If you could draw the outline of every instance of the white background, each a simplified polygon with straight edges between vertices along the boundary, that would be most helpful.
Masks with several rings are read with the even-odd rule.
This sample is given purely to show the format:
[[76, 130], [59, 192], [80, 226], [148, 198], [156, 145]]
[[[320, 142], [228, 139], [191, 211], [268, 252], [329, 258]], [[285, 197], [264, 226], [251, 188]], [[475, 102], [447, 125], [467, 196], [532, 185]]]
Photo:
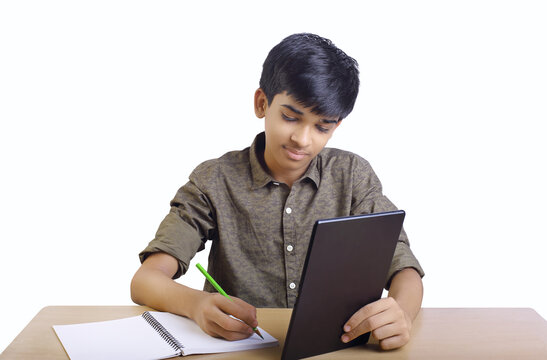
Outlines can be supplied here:
[[[5, 348], [43, 306], [54, 305], [130, 304], [129, 283], [139, 264], [137, 254], [151, 240], [175, 193], [199, 162], [248, 146], [264, 125], [252, 113], [253, 92], [258, 86], [262, 63], [269, 50], [286, 36], [296, 32], [314, 32], [328, 38], [360, 62], [362, 84], [355, 110], [336, 132], [329, 145], [351, 150], [369, 159], [384, 185], [384, 191], [407, 215], [405, 224], [414, 251], [426, 271], [424, 307], [531, 307], [547, 318], [545, 275], [546, 240], [545, 223], [546, 208], [545, 123], [547, 119], [547, 6], [542, 1], [397, 1], [368, 3], [340, 1], [209, 2], [160, 1], [4, 1], [0, 2], [0, 319], [0, 350]], [[203, 280], [193, 268], [182, 282], [201, 289]], [[197, 259], [204, 265], [207, 261], [204, 251]]]

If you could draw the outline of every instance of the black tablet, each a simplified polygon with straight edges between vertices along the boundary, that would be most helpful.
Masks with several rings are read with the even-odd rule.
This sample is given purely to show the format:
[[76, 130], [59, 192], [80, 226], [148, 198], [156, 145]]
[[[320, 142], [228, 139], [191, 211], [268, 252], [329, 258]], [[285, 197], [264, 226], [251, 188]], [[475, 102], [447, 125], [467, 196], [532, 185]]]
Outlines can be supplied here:
[[284, 346], [282, 359], [289, 360], [312, 356], [366, 343], [371, 333], [365, 334], [348, 343], [342, 343], [341, 338], [345, 322], [359, 309], [369, 303], [380, 299], [397, 242], [400, 235], [405, 214], [403, 210], [383, 213], [377, 213], [321, 220], [315, 222], [301, 278], [298, 296], [292, 314]]

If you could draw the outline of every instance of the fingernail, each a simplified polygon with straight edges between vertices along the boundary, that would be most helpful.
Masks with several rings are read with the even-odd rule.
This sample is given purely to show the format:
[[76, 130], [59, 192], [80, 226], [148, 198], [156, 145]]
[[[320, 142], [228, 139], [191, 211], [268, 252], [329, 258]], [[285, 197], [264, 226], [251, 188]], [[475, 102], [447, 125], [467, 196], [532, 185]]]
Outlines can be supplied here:
[[352, 328], [348, 325], [346, 325], [345, 324], [344, 329], [345, 332], [349, 332], [351, 329]]
[[346, 343], [349, 341], [349, 337], [347, 336], [343, 336], [342, 339], [343, 342]]

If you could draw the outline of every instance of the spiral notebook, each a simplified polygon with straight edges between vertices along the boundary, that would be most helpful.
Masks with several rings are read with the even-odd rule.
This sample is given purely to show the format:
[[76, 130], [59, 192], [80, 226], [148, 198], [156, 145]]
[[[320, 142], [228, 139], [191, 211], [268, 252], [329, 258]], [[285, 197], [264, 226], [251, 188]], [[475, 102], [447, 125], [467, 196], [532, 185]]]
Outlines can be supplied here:
[[264, 330], [259, 328], [264, 340], [255, 334], [246, 339], [237, 341], [229, 341], [212, 337], [203, 332], [195, 322], [187, 318], [169, 313], [149, 311], [138, 316], [116, 320], [68, 325], [54, 325], [53, 327], [64, 348], [71, 360], [98, 359], [105, 359], [110, 358], [135, 360], [140, 359], [162, 359], [193, 354], [214, 353], [238, 351], [263, 348], [278, 345], [278, 341]]

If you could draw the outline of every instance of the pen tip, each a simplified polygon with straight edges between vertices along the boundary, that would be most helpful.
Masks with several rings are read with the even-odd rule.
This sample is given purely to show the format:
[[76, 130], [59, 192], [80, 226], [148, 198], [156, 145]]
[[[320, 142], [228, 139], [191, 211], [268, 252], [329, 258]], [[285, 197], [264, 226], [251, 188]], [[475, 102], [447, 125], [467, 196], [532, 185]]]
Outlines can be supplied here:
[[255, 328], [253, 329], [255, 333], [263, 339], [264, 339], [264, 338], [258, 329], [259, 328]]

